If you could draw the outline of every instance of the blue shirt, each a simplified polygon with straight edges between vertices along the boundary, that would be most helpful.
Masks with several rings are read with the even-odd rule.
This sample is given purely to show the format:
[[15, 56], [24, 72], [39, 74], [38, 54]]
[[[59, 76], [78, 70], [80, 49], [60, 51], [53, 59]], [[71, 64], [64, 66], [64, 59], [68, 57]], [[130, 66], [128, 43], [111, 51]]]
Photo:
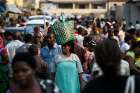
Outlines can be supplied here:
[[48, 63], [49, 72], [51, 70], [53, 66], [52, 65], [54, 61], [55, 56], [61, 53], [62, 51], [61, 50], [61, 46], [56, 44], [56, 42], [53, 47], [51, 49], [46, 45], [45, 47], [41, 48], [41, 54], [40, 52], [41, 57], [44, 61]]

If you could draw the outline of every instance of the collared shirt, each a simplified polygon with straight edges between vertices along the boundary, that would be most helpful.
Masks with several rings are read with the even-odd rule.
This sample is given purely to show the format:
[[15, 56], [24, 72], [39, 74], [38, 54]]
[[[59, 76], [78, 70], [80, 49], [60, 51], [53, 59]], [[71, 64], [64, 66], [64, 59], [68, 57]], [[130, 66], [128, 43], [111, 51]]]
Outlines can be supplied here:
[[62, 51], [61, 50], [61, 46], [56, 44], [56, 42], [53, 47], [51, 49], [47, 46], [46, 46], [42, 48], [41, 49], [41, 54], [40, 52], [41, 57], [44, 61], [48, 63], [49, 70], [51, 70], [52, 66], [52, 65], [54, 61], [55, 56], [61, 53]]

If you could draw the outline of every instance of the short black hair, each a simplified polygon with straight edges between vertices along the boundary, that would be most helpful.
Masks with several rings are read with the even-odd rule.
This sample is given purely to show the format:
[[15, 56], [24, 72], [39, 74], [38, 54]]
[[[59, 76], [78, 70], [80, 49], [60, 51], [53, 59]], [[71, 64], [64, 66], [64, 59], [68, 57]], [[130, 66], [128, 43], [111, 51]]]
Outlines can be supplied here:
[[96, 45], [96, 36], [90, 35], [86, 36], [85, 35], [83, 42], [83, 46], [89, 48], [90, 51], [93, 51]]
[[26, 52], [20, 52], [22, 53], [17, 53], [13, 59], [12, 62], [12, 67], [18, 62], [25, 62], [25, 63], [29, 65], [27, 66], [30, 66], [34, 71], [37, 67], [36, 62], [34, 58], [30, 53]]
[[13, 33], [9, 31], [7, 31], [3, 34], [6, 36], [13, 36]]
[[28, 42], [32, 42], [33, 40], [33, 36], [30, 34], [26, 34], [24, 37], [24, 41], [27, 43]]
[[49, 31], [46, 36], [46, 37], [50, 37], [51, 35], [55, 36], [55, 33], [53, 31]]
[[52, 36], [53, 36], [55, 40], [55, 33], [52, 31], [50, 31], [46, 34], [48, 35], [45, 35], [44, 39], [45, 43], [49, 37], [50, 38]]
[[32, 55], [37, 55], [37, 52], [40, 51], [36, 49], [39, 49], [39, 46], [35, 44], [32, 44], [28, 49], [29, 53]]
[[62, 47], [68, 45], [70, 48], [70, 52], [73, 53], [74, 53], [74, 42], [75, 41], [71, 40], [67, 42], [63, 44], [62, 43]]

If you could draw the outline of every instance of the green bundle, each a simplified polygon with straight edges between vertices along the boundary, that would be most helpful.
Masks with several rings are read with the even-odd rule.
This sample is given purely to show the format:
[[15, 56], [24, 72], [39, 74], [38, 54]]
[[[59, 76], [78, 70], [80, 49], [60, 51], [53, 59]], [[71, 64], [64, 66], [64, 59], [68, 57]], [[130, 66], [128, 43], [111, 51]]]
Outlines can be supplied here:
[[54, 23], [51, 27], [52, 31], [55, 33], [56, 41], [57, 43], [61, 45], [64, 44], [69, 41], [74, 40], [74, 22], [72, 21], [67, 21], [63, 22], [58, 22]]

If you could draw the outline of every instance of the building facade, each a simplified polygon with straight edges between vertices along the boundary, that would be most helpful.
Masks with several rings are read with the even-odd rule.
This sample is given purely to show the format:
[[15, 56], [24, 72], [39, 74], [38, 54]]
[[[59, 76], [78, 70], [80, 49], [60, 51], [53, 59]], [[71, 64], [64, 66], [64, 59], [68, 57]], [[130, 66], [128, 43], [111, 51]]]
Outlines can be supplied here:
[[13, 4], [19, 7], [23, 7], [23, 1], [25, 0], [7, 0], [7, 4], [12, 5], [10, 4], [14, 5]]
[[92, 13], [101, 14], [106, 12], [106, 4], [105, 0], [95, 0], [97, 1], [89, 0], [48, 0], [48, 2], [47, 3], [41, 2], [42, 10], [50, 12], [54, 14], [60, 15], [63, 11], [63, 13], [72, 14], [87, 14]]
[[[38, 7], [36, 3], [37, 0], [36, 1], [34, 0], [7, 0], [7, 4], [11, 5], [12, 4], [16, 5], [17, 7], [24, 8], [29, 8], [34, 7], [34, 8]], [[39, 0], [38, 1], [39, 3]]]
[[127, 23], [133, 22], [131, 23], [135, 24], [137, 22], [135, 21], [140, 21], [140, 0], [129, 0], [126, 2], [125, 9], [125, 16]]
[[88, 14], [93, 13], [98, 16], [99, 15], [105, 14], [111, 7], [114, 3], [117, 3], [117, 5], [123, 5], [125, 2], [125, 0], [48, 0], [46, 3], [45, 0], [41, 0], [40, 5], [40, 6], [44, 12], [51, 12], [51, 13], [59, 15], [60, 14], [63, 12], [63, 13], [72, 14]]

